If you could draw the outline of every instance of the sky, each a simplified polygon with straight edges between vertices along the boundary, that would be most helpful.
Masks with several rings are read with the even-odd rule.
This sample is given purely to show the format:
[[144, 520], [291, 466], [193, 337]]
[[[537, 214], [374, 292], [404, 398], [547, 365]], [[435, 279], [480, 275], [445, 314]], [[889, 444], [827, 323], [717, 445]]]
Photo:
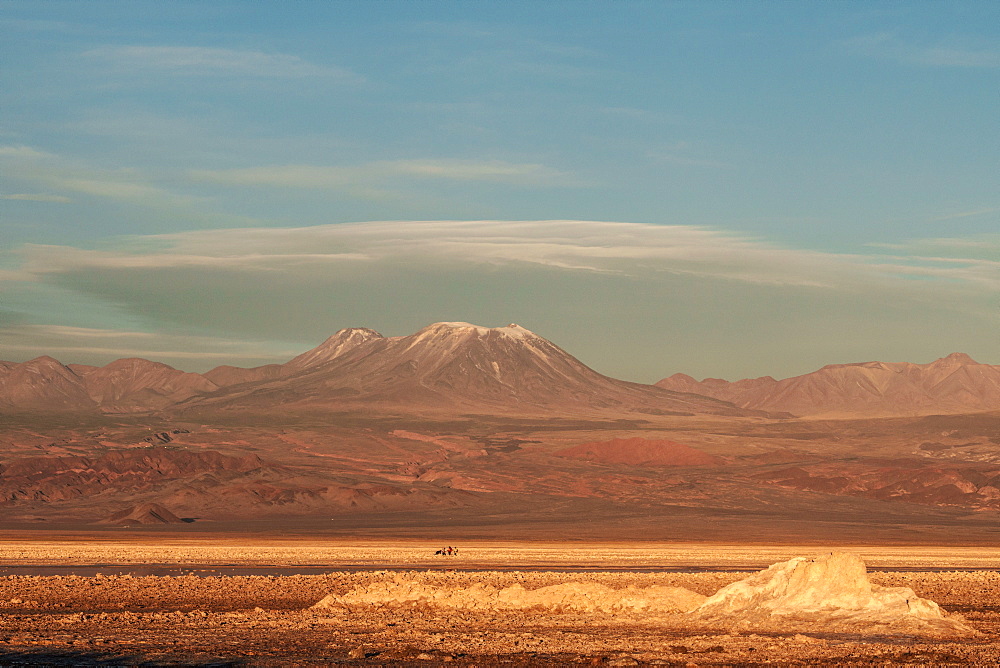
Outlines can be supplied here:
[[1000, 2], [711, 2], [518, 2], [407, 0], [192, 2], [0, 0], [0, 359], [19, 362], [47, 353], [65, 363], [103, 364], [121, 357], [143, 356], [190, 371], [286, 361], [344, 327], [372, 327], [388, 337], [409, 334], [435, 321], [465, 321], [492, 327], [516, 323], [547, 338], [601, 373], [647, 383], [681, 371], [697, 378], [790, 377], [830, 364], [875, 360], [925, 363], [959, 350], [984, 363], [1000, 364]]

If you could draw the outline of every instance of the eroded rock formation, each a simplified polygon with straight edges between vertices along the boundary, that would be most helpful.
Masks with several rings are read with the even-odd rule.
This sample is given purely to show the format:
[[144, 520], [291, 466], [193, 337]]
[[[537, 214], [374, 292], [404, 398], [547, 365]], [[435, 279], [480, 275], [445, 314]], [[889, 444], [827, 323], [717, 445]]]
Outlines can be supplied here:
[[814, 558], [799, 557], [773, 565], [767, 569], [724, 587], [700, 605], [694, 613], [699, 618], [722, 622], [785, 627], [806, 624], [819, 624], [830, 630], [836, 629], [856, 631], [877, 629], [888, 632], [971, 633], [971, 629], [956, 617], [950, 617], [934, 602], [917, 596], [912, 589], [903, 587], [881, 587], [870, 583], [864, 561], [855, 554], [832, 553]]

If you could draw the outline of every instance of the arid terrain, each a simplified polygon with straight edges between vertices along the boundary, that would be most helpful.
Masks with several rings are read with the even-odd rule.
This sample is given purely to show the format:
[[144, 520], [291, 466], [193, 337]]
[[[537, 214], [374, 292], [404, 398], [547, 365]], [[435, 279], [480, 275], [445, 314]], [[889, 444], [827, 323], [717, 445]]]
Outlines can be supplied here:
[[[0, 663], [317, 665], [327, 663], [513, 665], [607, 664], [902, 663], [995, 663], [1000, 557], [1000, 410], [989, 391], [995, 369], [955, 354], [926, 365], [845, 365], [782, 385], [747, 380], [739, 388], [767, 387], [774, 401], [722, 394], [723, 381], [668, 388], [619, 381], [596, 373], [549, 342], [515, 325], [492, 329], [441, 322], [408, 337], [385, 338], [369, 329], [347, 329], [283, 365], [188, 374], [148, 360], [121, 360], [99, 368], [40, 359], [0, 367]], [[889, 617], [858, 624], [814, 617], [712, 617], [695, 609], [655, 608], [675, 599], [692, 605], [770, 565], [833, 551], [863, 556], [872, 570], [870, 586], [913, 589], [884, 595], [893, 605], [961, 614], [911, 627]], [[855, 599], [872, 595], [865, 583], [860, 594], [811, 592], [805, 598]], [[459, 546], [458, 556], [434, 555], [447, 545]], [[825, 398], [831, 410], [809, 408]]]
[[800, 621], [771, 623], [705, 621], [688, 614], [541, 606], [513, 611], [430, 604], [352, 604], [345, 607], [310, 609], [328, 595], [415, 582], [436, 590], [474, 592], [478, 588], [522, 586], [526, 591], [570, 586], [645, 591], [652, 587], [682, 587], [706, 596], [772, 562], [818, 551], [815, 546], [692, 545], [660, 544], [462, 543], [455, 557], [434, 556], [434, 543], [292, 539], [265, 541], [218, 536], [195, 540], [177, 532], [153, 536], [99, 538], [67, 535], [54, 542], [5, 536], [0, 546], [0, 632], [3, 664], [44, 663], [51, 665], [325, 665], [329, 664], [418, 665], [747, 665], [994, 664], [1000, 657], [1000, 617], [994, 604], [1000, 592], [1000, 551], [983, 548], [932, 549], [841, 547], [867, 557], [874, 585], [908, 587], [960, 617], [974, 632], [956, 636], [881, 628], [846, 630]]
[[713, 378], [698, 381], [686, 374], [675, 374], [655, 384], [665, 389], [701, 394], [732, 402], [741, 407], [789, 413], [799, 416], [826, 417], [876, 417], [966, 413], [995, 410], [1000, 402], [1000, 366], [979, 363], [965, 353], [953, 353], [929, 363], [922, 364], [874, 361], [848, 364], [832, 364], [810, 373], [780, 380], [768, 376], [731, 382]]
[[[0, 526], [38, 530], [97, 529], [116, 531], [121, 525], [161, 522], [168, 514], [188, 531], [294, 531], [325, 535], [499, 539], [632, 540], [783, 541], [992, 545], [1000, 538], [997, 445], [1000, 423], [995, 413], [961, 416], [826, 421], [664, 416], [640, 420], [516, 419], [486, 416], [441, 420], [340, 415], [286, 421], [269, 416], [209, 424], [150, 416], [102, 416], [61, 423], [55, 419], [10, 420], [1, 434]], [[162, 510], [158, 518], [143, 516], [153, 504]]]

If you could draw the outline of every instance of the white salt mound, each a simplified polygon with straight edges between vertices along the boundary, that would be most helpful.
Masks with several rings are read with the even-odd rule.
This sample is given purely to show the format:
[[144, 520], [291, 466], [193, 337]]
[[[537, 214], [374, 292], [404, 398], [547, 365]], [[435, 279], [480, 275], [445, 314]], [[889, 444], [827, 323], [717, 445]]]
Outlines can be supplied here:
[[908, 631], [969, 634], [975, 632], [958, 618], [947, 616], [935, 602], [918, 597], [909, 587], [881, 587], [870, 582], [864, 561], [854, 554], [832, 553], [811, 559], [802, 557], [772, 565], [767, 569], [723, 588], [705, 601], [693, 612], [698, 617], [727, 622], [818, 623], [829, 629], [858, 630], [876, 628], [885, 632]]
[[834, 553], [810, 559], [801, 557], [777, 564], [725, 587], [709, 598], [683, 588], [661, 586], [615, 589], [594, 582], [569, 582], [528, 590], [517, 584], [503, 589], [478, 583], [468, 587], [429, 584], [416, 577], [398, 574], [389, 579], [359, 587], [343, 595], [329, 595], [313, 606], [315, 610], [350, 608], [365, 606], [433, 607], [489, 611], [505, 611], [531, 609], [591, 613], [639, 613], [650, 615], [690, 613], [690, 620], [736, 627], [760, 627], [782, 632], [808, 630], [829, 632], [949, 635], [972, 635], [977, 633], [958, 616], [948, 616], [935, 602], [919, 597], [909, 588], [872, 585], [862, 558], [849, 554]]
[[707, 597], [683, 588], [656, 586], [645, 588], [630, 587], [618, 590], [596, 583], [571, 582], [528, 590], [518, 584], [501, 589], [486, 585], [476, 584], [468, 588], [459, 588], [432, 586], [403, 576], [397, 576], [389, 581], [379, 582], [355, 589], [341, 596], [329, 595], [314, 605], [312, 609], [329, 609], [368, 605], [427, 606], [482, 610], [514, 610], [535, 608], [581, 612], [613, 612], [640, 611], [650, 613], [670, 613], [685, 612], [695, 609]]

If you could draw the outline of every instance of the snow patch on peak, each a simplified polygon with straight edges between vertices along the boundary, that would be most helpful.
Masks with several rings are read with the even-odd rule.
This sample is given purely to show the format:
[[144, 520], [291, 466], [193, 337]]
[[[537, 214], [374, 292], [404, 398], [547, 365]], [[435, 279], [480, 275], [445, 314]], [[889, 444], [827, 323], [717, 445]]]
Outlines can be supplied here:
[[972, 358], [967, 353], [955, 352], [935, 361], [935, 363], [946, 363], [962, 365], [970, 365], [980, 364]]
[[444, 329], [447, 328], [452, 329], [472, 331], [481, 336], [493, 332], [512, 338], [528, 338], [526, 337], [538, 338], [536, 334], [518, 325], [513, 323], [503, 327], [492, 328], [473, 324], [466, 322], [439, 322], [428, 326], [421, 330], [421, 333]]
[[434, 323], [425, 328], [425, 330], [430, 329], [446, 328], [461, 329], [473, 329], [479, 331], [488, 331], [489, 328], [462, 321], [455, 321], [453, 322], [442, 322]]
[[298, 370], [313, 367], [331, 360], [347, 351], [362, 345], [372, 340], [384, 338], [380, 333], [368, 328], [346, 328], [339, 331], [328, 338], [321, 344], [315, 348], [292, 359], [284, 365], [287, 369]]
[[497, 331], [499, 331], [505, 335], [511, 337], [521, 338], [526, 337], [538, 337], [533, 332], [516, 324], [512, 323], [502, 328], [497, 328]]
[[349, 327], [340, 330], [326, 340], [331, 340], [341, 338], [362, 338], [367, 339], [384, 338], [380, 333], [372, 329], [368, 328]]

